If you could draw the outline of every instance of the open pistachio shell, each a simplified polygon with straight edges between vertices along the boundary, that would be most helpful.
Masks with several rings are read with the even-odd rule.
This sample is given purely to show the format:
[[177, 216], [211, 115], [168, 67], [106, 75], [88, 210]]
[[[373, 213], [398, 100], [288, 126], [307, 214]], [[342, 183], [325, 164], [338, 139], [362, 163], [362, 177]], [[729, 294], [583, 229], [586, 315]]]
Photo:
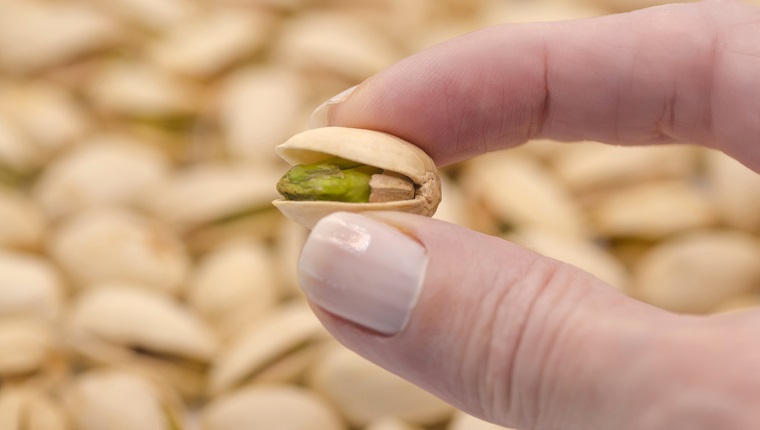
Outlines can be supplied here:
[[337, 127], [326, 127], [309, 130], [298, 134], [276, 148], [277, 153], [290, 164], [311, 164], [333, 157], [338, 157], [404, 175], [415, 183], [415, 199], [380, 203], [354, 203], [323, 201], [298, 201], [276, 200], [272, 203], [287, 217], [309, 228], [313, 228], [319, 219], [331, 213], [339, 211], [355, 212], [376, 211], [399, 211], [429, 216], [433, 215], [441, 199], [440, 181], [435, 164], [432, 159], [419, 148], [397, 137], [376, 131]]

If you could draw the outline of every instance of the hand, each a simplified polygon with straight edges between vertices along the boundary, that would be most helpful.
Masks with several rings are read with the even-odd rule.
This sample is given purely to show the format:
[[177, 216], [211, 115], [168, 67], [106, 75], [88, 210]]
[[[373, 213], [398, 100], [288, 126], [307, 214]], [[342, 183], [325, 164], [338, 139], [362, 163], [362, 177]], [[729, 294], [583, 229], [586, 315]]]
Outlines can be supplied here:
[[[432, 219], [397, 213], [379, 213], [368, 216], [338, 213], [321, 220], [305, 245], [300, 264], [301, 284], [324, 325], [346, 346], [470, 413], [496, 423], [528, 430], [547, 429], [751, 429], [760, 427], [760, 311], [699, 317], [673, 314], [630, 299], [581, 270], [535, 254], [510, 243]], [[685, 140], [721, 150], [760, 172], [760, 10], [736, 1], [713, 1], [697, 4], [665, 6], [627, 14], [573, 22], [493, 27], [459, 38], [406, 59], [320, 107], [313, 116], [314, 126], [335, 125], [382, 130], [416, 143], [442, 165], [537, 138], [602, 141], [617, 144], [654, 144]]]

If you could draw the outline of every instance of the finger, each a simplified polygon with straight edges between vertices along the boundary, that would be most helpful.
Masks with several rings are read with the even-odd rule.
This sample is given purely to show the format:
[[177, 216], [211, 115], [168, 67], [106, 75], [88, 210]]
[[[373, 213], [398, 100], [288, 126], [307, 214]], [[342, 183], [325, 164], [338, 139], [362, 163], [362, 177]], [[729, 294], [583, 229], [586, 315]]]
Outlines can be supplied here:
[[642, 144], [684, 141], [709, 145], [728, 152], [756, 170], [760, 170], [760, 88], [755, 81], [760, 74], [759, 9], [736, 1], [663, 6], [622, 15], [562, 23], [498, 26], [470, 34], [412, 56], [369, 79], [348, 95], [344, 94], [319, 108], [314, 117], [315, 125], [335, 125], [374, 129], [400, 136], [420, 146], [440, 164], [447, 164], [487, 151], [512, 146], [537, 137], [565, 140], [592, 140], [624, 144]]
[[341, 342], [371, 360], [430, 391], [469, 413], [507, 426], [530, 429], [571, 428], [598, 429], [625, 429], [640, 420], [638, 415], [657, 400], [657, 387], [663, 381], [648, 379], [652, 357], [658, 357], [667, 328], [680, 326], [682, 318], [629, 299], [581, 270], [538, 255], [501, 240], [432, 219], [399, 213], [373, 214], [373, 218], [340, 212], [320, 220], [305, 245], [300, 263], [300, 283], [325, 326]]

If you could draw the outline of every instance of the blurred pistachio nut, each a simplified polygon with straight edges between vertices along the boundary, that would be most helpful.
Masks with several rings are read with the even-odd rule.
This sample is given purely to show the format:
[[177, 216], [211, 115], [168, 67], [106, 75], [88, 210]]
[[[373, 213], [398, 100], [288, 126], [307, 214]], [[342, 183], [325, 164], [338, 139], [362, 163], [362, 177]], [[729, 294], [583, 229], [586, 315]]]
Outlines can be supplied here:
[[100, 285], [83, 293], [73, 305], [66, 325], [67, 341], [74, 351], [90, 362], [133, 367], [168, 382], [188, 397], [196, 397], [203, 390], [204, 374], [208, 363], [216, 350], [217, 340], [206, 324], [189, 309], [165, 294], [127, 285]]
[[313, 367], [308, 379], [308, 386], [323, 395], [335, 405], [352, 426], [361, 427], [385, 418], [395, 418], [410, 424], [429, 426], [444, 422], [454, 410], [451, 406], [429, 393], [365, 359], [341, 346], [336, 346], [318, 363]]
[[276, 200], [272, 203], [287, 217], [309, 228], [313, 227], [319, 219], [333, 212], [400, 211], [429, 216], [433, 215], [441, 199], [440, 181], [434, 161], [419, 148], [394, 136], [376, 131], [337, 127], [325, 127], [302, 132], [276, 148], [278, 154], [289, 163], [296, 166], [278, 183], [278, 188], [287, 198]]
[[305, 389], [286, 385], [259, 385], [249, 387], [215, 399], [201, 412], [201, 430], [229, 430], [252, 429], [285, 430], [342, 430], [346, 428], [338, 416], [323, 399]]
[[240, 163], [223, 164], [219, 163], [202, 163], [176, 172], [146, 195], [143, 202], [148, 211], [176, 229], [184, 240], [187, 247], [194, 251], [206, 251], [232, 238], [241, 237], [271, 237], [275, 230], [274, 225], [283, 219], [269, 203], [278, 195], [271, 184], [277, 181], [281, 174], [272, 168], [254, 167]]
[[176, 293], [189, 270], [189, 259], [183, 244], [165, 224], [132, 211], [116, 208], [94, 208], [74, 215], [63, 222], [50, 241], [50, 254], [72, 279], [77, 287], [86, 288], [94, 284], [108, 282], [127, 282], [147, 288]]
[[36, 200], [45, 210], [51, 218], [57, 218], [81, 211], [94, 206], [115, 205], [132, 205], [146, 192], [152, 189], [164, 178], [168, 171], [168, 161], [160, 151], [139, 139], [127, 135], [105, 134], [89, 138], [87, 142], [68, 151], [48, 165], [35, 185], [33, 194]]
[[202, 257], [190, 279], [187, 297], [188, 302], [223, 337], [232, 336], [251, 320], [274, 307], [279, 295], [274, 263], [265, 244], [257, 241], [236, 241], [214, 249]]
[[0, 225], [0, 246], [6, 246], [24, 249], [35, 249], [41, 245], [47, 226], [47, 221], [44, 216], [42, 209], [35, 204], [26, 196], [21, 193], [6, 187], [0, 186], [0, 220], [4, 220]]
[[45, 365], [53, 350], [53, 335], [48, 325], [42, 322], [29, 318], [18, 318], [6, 320], [0, 320], [0, 377], [19, 375], [28, 375], [37, 371]]
[[76, 378], [64, 392], [64, 400], [77, 429], [82, 430], [100, 430], [104, 429], [117, 430], [182, 430], [182, 406], [176, 395], [160, 386], [152, 380], [138, 374], [115, 369], [100, 369], [88, 372]]
[[44, 392], [29, 386], [4, 386], [0, 392], [0, 429], [5, 430], [65, 430], [70, 429], [67, 417], [62, 407], [55, 402], [51, 397]]
[[51, 321], [57, 317], [62, 306], [62, 300], [64, 289], [59, 275], [53, 266], [47, 260], [35, 255], [0, 249], [0, 317], [19, 316], [28, 316]]
[[760, 239], [755, 235], [742, 231], [727, 229], [715, 229], [688, 232], [658, 244], [647, 251], [634, 267], [634, 294], [640, 299], [662, 308], [681, 313], [707, 313], [718, 304], [736, 295], [747, 294], [757, 290], [760, 280]]
[[[244, 329], [223, 348], [215, 357], [209, 376], [209, 387], [211, 395], [216, 395], [247, 383], [274, 366], [301, 350], [317, 354], [321, 351], [308, 348], [328, 339], [326, 332], [306, 304], [300, 302], [280, 307], [254, 321]], [[297, 360], [301, 371], [314, 360], [307, 361]], [[290, 369], [285, 373], [293, 374], [294, 370]], [[278, 370], [281, 375], [283, 369]]]

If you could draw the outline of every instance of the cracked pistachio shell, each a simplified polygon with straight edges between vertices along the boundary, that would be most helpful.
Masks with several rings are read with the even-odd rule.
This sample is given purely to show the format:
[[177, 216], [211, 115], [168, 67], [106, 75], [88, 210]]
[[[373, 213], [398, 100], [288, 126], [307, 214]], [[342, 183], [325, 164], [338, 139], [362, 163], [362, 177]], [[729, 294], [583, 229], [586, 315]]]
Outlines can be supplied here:
[[275, 429], [290, 430], [344, 430], [346, 427], [335, 412], [323, 399], [311, 392], [299, 387], [284, 385], [256, 385], [214, 399], [201, 413], [201, 430]]
[[310, 229], [323, 217], [337, 211], [357, 212], [374, 211], [399, 211], [428, 216], [433, 215], [441, 199], [440, 181], [435, 164], [431, 158], [420, 149], [410, 143], [391, 135], [376, 131], [337, 127], [325, 127], [306, 131], [296, 135], [276, 148], [277, 153], [291, 165], [315, 163], [326, 158], [338, 157], [401, 174], [415, 182], [415, 198], [410, 200], [380, 203], [353, 203], [322, 201], [289, 201], [282, 199], [272, 202], [285, 216]]
[[64, 401], [78, 430], [136, 430], [179, 430], [183, 428], [181, 415], [182, 407], [180, 401], [169, 391], [161, 387], [152, 380], [138, 374], [114, 369], [98, 369], [84, 374], [76, 378], [64, 392]]

